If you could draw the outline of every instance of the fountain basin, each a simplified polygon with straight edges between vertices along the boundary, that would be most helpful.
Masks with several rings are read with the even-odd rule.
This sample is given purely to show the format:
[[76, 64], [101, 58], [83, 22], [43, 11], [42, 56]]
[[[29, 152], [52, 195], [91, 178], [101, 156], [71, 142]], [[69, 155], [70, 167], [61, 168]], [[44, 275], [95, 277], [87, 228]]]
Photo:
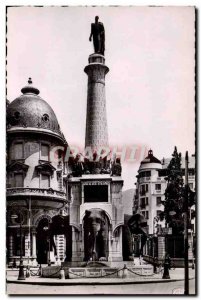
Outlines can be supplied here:
[[[84, 263], [80, 266], [67, 266], [63, 265], [62, 268], [64, 271], [66, 279], [93, 278], [136, 278], [140, 276], [145, 276], [149, 277], [149, 276], [153, 275], [153, 266], [148, 264], [142, 265], [134, 265], [130, 263], [128, 264], [112, 266], [108, 266], [108, 261], [107, 263], [99, 262], [91, 262], [87, 263]], [[59, 278], [60, 274], [61, 266], [49, 266], [42, 268], [42, 277], [49, 278]]]

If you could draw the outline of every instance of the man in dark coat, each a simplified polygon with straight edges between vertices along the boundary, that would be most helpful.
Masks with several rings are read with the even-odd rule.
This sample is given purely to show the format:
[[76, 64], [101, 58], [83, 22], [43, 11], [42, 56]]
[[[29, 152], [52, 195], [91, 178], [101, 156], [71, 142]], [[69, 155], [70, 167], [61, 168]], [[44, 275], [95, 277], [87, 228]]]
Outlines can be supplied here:
[[98, 23], [99, 18], [97, 15], [95, 18], [95, 23], [92, 23], [91, 26], [91, 33], [89, 39], [90, 42], [93, 36], [94, 49], [95, 53], [99, 53], [103, 55], [104, 55], [105, 47], [105, 32], [103, 23], [99, 22]]

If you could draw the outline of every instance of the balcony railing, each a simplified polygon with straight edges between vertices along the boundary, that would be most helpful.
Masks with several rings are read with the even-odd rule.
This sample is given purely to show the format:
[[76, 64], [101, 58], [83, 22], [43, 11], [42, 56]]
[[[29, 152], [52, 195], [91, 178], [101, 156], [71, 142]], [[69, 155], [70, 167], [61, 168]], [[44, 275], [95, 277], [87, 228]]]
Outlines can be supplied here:
[[47, 189], [31, 188], [7, 188], [7, 196], [27, 195], [38, 196], [50, 197], [63, 199], [66, 198], [66, 194], [63, 192], [54, 190], [50, 188], [51, 189]]
[[147, 182], [149, 182], [151, 179], [151, 177], [142, 177], [139, 179], [140, 183]]

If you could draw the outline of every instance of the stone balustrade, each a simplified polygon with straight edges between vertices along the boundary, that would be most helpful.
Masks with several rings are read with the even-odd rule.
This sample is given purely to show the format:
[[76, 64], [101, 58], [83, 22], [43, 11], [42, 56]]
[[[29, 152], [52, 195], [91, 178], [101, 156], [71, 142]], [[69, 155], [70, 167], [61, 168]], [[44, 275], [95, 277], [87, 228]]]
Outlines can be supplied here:
[[12, 196], [23, 195], [40, 196], [48, 197], [49, 196], [55, 198], [65, 199], [66, 198], [66, 194], [63, 192], [51, 189], [52, 188], [48, 189], [32, 188], [7, 188], [7, 196]]

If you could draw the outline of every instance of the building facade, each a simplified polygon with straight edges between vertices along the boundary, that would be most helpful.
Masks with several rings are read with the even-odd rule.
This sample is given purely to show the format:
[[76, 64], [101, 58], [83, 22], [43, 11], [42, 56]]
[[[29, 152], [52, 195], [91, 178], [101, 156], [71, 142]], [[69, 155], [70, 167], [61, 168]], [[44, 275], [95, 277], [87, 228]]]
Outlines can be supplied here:
[[[147, 230], [149, 234], [154, 234], [157, 230], [156, 225], [163, 227], [165, 222], [159, 222], [158, 217], [164, 209], [164, 207], [161, 202], [165, 200], [165, 192], [167, 185], [167, 181], [165, 180], [167, 167], [171, 159], [169, 158], [160, 160], [153, 156], [153, 150], [149, 150], [148, 155], [141, 163], [138, 172], [135, 192], [133, 206], [133, 212], [136, 213], [136, 212], [140, 213], [144, 216], [146, 220], [148, 225]], [[188, 178], [189, 186], [193, 192], [195, 189], [195, 156], [191, 156], [189, 159], [188, 172]], [[181, 167], [184, 180], [185, 168], [185, 161], [183, 157]], [[194, 209], [194, 207], [191, 208]]]
[[[174, 249], [174, 256], [181, 255], [181, 245], [183, 245], [183, 240], [179, 241], [176, 246], [177, 241], [171, 239], [171, 228], [166, 228], [165, 221], [160, 221], [159, 216], [164, 209], [164, 205], [160, 202], [165, 200], [165, 192], [167, 185], [165, 178], [167, 175], [167, 168], [171, 159], [169, 158], [160, 160], [153, 156], [153, 150], [149, 150], [148, 155], [141, 163], [138, 171], [135, 194], [133, 204], [133, 213], [140, 213], [145, 217], [147, 224], [147, 232], [151, 238], [149, 239], [145, 248], [145, 253], [154, 256], [163, 257], [165, 253], [165, 239], [168, 235], [170, 240], [169, 244], [171, 249]], [[189, 159], [188, 170], [188, 178], [189, 186], [193, 192], [195, 189], [195, 156], [191, 156]], [[193, 218], [191, 222], [193, 227], [189, 230], [189, 259], [192, 259], [193, 237], [195, 234], [195, 218]], [[183, 175], [183, 179], [185, 180], [185, 161], [183, 157], [181, 167]], [[154, 240], [152, 237], [158, 236], [157, 243], [153, 247]], [[191, 207], [191, 211], [195, 211], [195, 205]]]
[[59, 233], [54, 233], [54, 239], [51, 243], [50, 229], [56, 221], [55, 217], [67, 214], [68, 208], [68, 202], [66, 196], [66, 189], [63, 183], [63, 163], [62, 159], [58, 160], [59, 152], [55, 151], [55, 147], [65, 147], [67, 143], [60, 129], [55, 113], [46, 101], [39, 96], [39, 90], [32, 85], [32, 80], [29, 78], [28, 85], [21, 89], [22, 95], [7, 105], [7, 256], [8, 264], [18, 264], [21, 256], [25, 263], [32, 265], [39, 263], [47, 263], [48, 251], [53, 260], [58, 259], [63, 259], [65, 255], [65, 239], [60, 237], [62, 244], [61, 248], [55, 241], [59, 239]]

